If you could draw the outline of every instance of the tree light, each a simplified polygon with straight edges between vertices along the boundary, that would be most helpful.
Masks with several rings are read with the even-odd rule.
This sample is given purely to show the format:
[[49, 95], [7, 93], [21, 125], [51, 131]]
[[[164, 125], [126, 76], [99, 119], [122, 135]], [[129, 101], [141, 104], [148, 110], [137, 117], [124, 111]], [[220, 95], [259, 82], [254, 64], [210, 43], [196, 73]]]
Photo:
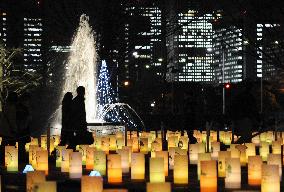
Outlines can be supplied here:
[[124, 81], [123, 85], [124, 83], [124, 86], [128, 87], [126, 86], [129, 86], [130, 83], [128, 82], [130, 81]]
[[227, 83], [224, 85], [226, 89], [230, 89], [231, 87], [230, 83]]

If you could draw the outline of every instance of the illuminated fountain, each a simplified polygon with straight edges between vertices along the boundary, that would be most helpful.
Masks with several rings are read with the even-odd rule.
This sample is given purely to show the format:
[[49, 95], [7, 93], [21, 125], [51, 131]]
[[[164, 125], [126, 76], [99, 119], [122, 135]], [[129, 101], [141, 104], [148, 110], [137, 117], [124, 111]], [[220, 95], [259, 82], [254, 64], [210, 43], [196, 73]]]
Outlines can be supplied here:
[[[145, 126], [136, 112], [127, 104], [118, 103], [118, 99], [115, 94], [110, 83], [110, 77], [107, 68], [106, 62], [102, 61], [100, 66], [99, 76], [97, 72], [99, 64], [96, 48], [96, 43], [92, 29], [89, 23], [89, 18], [83, 14], [80, 18], [80, 23], [71, 43], [71, 51], [65, 69], [64, 82], [60, 99], [62, 98], [66, 92], [72, 92], [74, 97], [76, 94], [76, 88], [79, 86], [85, 86], [85, 93], [86, 119], [88, 123], [101, 123], [106, 122], [127, 124], [127, 126], [135, 129], [139, 127], [135, 122], [137, 118], [140, 122], [140, 128]], [[59, 107], [51, 118], [53, 122], [50, 126], [57, 128], [53, 132], [53, 134], [59, 134], [61, 126], [61, 107]]]

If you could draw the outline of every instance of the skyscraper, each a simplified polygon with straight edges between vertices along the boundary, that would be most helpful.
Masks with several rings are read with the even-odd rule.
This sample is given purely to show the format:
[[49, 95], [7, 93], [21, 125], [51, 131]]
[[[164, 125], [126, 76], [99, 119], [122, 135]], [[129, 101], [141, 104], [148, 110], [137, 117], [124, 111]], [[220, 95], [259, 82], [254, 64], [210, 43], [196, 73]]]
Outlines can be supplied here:
[[43, 25], [42, 18], [38, 17], [24, 17], [24, 47], [23, 45], [24, 51], [24, 68], [27, 70], [32, 70], [30, 71], [37, 70], [41, 70], [43, 64], [42, 53], [43, 32]]
[[4, 46], [6, 46], [7, 38], [7, 13], [3, 10], [0, 9], [0, 40], [2, 41], [1, 44], [2, 42]]

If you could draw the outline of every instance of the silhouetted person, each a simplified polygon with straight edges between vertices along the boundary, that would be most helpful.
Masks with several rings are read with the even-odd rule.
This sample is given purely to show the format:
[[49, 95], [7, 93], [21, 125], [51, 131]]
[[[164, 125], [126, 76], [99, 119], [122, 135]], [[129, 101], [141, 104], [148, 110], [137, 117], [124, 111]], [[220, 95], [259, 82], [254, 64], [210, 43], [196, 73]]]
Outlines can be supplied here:
[[1, 149], [0, 153], [1, 153], [0, 157], [3, 164], [4, 163], [5, 153], [5, 146], [7, 145], [14, 146], [16, 143], [17, 132], [16, 117], [16, 107], [18, 99], [18, 96], [16, 92], [9, 92], [5, 103], [3, 107], [3, 111], [1, 115], [0, 135], [2, 138]]
[[25, 160], [25, 154], [26, 156], [25, 148], [25, 144], [30, 142], [31, 141], [30, 136], [30, 126], [32, 118], [31, 114], [30, 105], [30, 95], [27, 93], [23, 93], [21, 97], [20, 96], [19, 101], [17, 105], [16, 116], [16, 122], [18, 130], [17, 133], [17, 137], [19, 152], [19, 159], [20, 161]]
[[85, 107], [85, 97], [84, 99], [85, 93], [85, 89], [83, 86], [79, 86], [76, 91], [77, 91], [77, 96], [73, 99], [72, 104], [72, 120], [71, 120], [73, 131], [74, 129], [73, 135], [75, 136], [71, 140], [68, 147], [69, 148], [75, 149], [77, 144], [80, 144], [84, 139], [84, 134], [88, 133], [87, 132], [86, 112]]
[[191, 129], [189, 132], [188, 130], [189, 143], [192, 144], [196, 144], [197, 143], [197, 139], [194, 137], [193, 132]]
[[61, 137], [61, 141], [59, 145], [61, 146], [65, 146], [72, 138], [72, 126], [71, 128], [72, 103], [73, 96], [71, 92], [67, 92], [64, 96], [63, 100], [62, 101], [62, 122]]

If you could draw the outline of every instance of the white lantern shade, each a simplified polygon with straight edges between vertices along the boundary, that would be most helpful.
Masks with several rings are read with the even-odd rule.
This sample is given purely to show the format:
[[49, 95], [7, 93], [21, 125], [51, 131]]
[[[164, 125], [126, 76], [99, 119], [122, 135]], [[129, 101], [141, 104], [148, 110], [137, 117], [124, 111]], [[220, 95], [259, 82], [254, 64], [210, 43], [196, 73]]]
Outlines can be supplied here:
[[149, 165], [150, 171], [149, 170], [150, 175], [150, 182], [153, 183], [158, 183], [165, 182], [164, 164], [164, 159], [161, 157], [156, 157], [154, 158], [150, 158], [150, 167]]
[[241, 170], [240, 159], [238, 158], [227, 158], [225, 159], [226, 173], [225, 184], [225, 188], [232, 189], [236, 189], [241, 188]]
[[69, 177], [72, 179], [78, 179], [82, 177], [82, 154], [79, 152], [72, 152], [69, 157]]
[[261, 180], [262, 164], [262, 160], [260, 156], [249, 156], [248, 159], [248, 184], [253, 186], [257, 186], [261, 184]]
[[81, 181], [81, 192], [102, 192], [103, 190], [103, 178], [98, 176], [82, 176]]
[[174, 183], [177, 184], [188, 184], [188, 156], [186, 155], [175, 155], [174, 173]]
[[131, 179], [134, 180], [143, 180], [145, 177], [145, 155], [142, 153], [132, 153], [131, 158]]
[[122, 173], [121, 160], [121, 156], [117, 154], [109, 154], [107, 157], [107, 163], [108, 183], [121, 183], [122, 181]]
[[261, 192], [280, 192], [280, 183], [279, 168], [277, 165], [269, 165], [263, 164], [262, 167], [262, 171], [261, 188]]
[[104, 151], [94, 151], [94, 170], [99, 171], [99, 173], [103, 176], [107, 175], [106, 174], [106, 155]]
[[147, 183], [147, 188], [146, 192], [171, 192], [171, 183], [167, 182], [163, 182], [165, 183]]
[[17, 172], [18, 170], [18, 149], [14, 146], [5, 146], [5, 166], [7, 167], [7, 171], [10, 172]]
[[217, 192], [217, 178], [216, 161], [214, 160], [211, 160], [207, 161], [201, 161], [200, 165], [201, 167], [200, 185], [200, 192]]

